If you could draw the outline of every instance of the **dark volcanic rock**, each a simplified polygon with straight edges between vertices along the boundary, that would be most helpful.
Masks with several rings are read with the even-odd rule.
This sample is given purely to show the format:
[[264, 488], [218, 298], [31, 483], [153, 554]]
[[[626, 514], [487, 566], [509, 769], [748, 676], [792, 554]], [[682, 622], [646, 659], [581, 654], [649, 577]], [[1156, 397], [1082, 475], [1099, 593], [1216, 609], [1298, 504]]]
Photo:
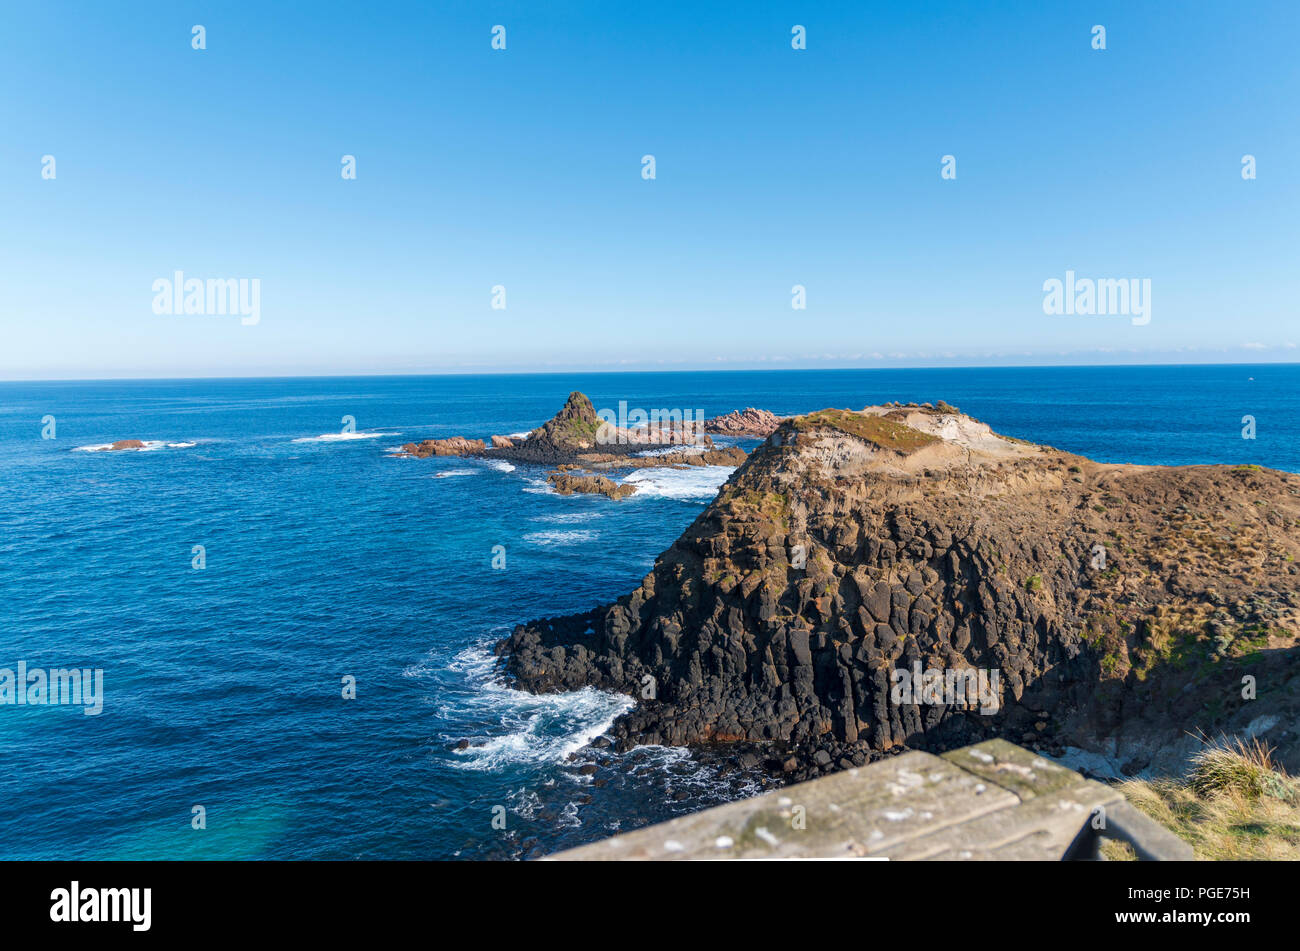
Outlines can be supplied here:
[[[1294, 768], [1297, 745], [1293, 724], [1300, 709], [1300, 574], [1300, 476], [1252, 467], [1160, 467], [1109, 465], [999, 436], [945, 404], [826, 411], [788, 420], [758, 448], [632, 593], [590, 613], [526, 623], [497, 646], [509, 677], [528, 691], [574, 690], [588, 684], [627, 693], [640, 701], [611, 731], [620, 750], [634, 743], [767, 742], [774, 768], [794, 780], [906, 747], [945, 748], [999, 735], [1053, 749], [1105, 750], [1136, 765], [1155, 762], [1189, 733], [1266, 723], [1284, 765]], [[996, 674], [996, 697], [943, 693], [899, 698], [892, 689], [902, 670]], [[1242, 676], [1271, 685], [1256, 701], [1242, 700]]]

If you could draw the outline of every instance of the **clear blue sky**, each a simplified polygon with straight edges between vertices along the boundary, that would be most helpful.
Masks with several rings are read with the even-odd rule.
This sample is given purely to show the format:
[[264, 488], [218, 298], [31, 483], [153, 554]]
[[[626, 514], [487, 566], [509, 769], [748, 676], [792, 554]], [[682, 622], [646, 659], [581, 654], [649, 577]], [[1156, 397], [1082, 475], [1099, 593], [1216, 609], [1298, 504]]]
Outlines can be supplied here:
[[[1296, 360], [1300, 337], [1300, 5], [1293, 0], [1241, 3], [1147, 2], [687, 3], [53, 3], [7, 4], [0, 44], [0, 378], [49, 378], [574, 369]], [[1043, 314], [1043, 282], [1070, 269], [1090, 277], [1151, 279], [1152, 321]], [[151, 284], [179, 269], [191, 277], [259, 278], [262, 320], [154, 314]], [[807, 286], [807, 311], [791, 310], [791, 285]], [[507, 50], [490, 49], [492, 25], [506, 25]], [[356, 155], [358, 179], [340, 178], [342, 155]], [[1241, 157], [1256, 155], [1258, 179], [1242, 181]], [[792, 25], [807, 27], [807, 50], [791, 50]], [[942, 155], [957, 157], [957, 179], [940, 179]], [[641, 179], [644, 153], [657, 156], [657, 180]], [[207, 50], [191, 49], [192, 25], [206, 26]], [[1107, 50], [1091, 49], [1092, 25], [1106, 26]], [[495, 284], [507, 287], [507, 310], [490, 309]], [[57, 179], [41, 179], [41, 158], [55, 155]]]

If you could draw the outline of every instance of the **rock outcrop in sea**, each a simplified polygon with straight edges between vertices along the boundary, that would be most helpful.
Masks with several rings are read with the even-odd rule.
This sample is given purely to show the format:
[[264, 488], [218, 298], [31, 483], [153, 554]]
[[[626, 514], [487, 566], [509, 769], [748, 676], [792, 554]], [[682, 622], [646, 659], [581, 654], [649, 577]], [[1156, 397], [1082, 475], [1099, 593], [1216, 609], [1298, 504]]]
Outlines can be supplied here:
[[147, 448], [148, 444], [144, 441], [132, 438], [115, 440], [110, 444], [81, 448], [86, 451], [102, 452], [119, 451], [130, 451], [143, 450]]
[[600, 494], [614, 500], [625, 498], [633, 494], [636, 490], [635, 486], [624, 483], [616, 483], [606, 477], [575, 474], [567, 472], [557, 471], [549, 474], [548, 481], [559, 495], [568, 495], [576, 493]]
[[433, 456], [462, 456], [482, 452], [486, 447], [482, 440], [459, 437], [451, 437], [442, 439], [427, 439], [417, 443], [407, 443], [402, 448], [403, 454], [420, 458], [427, 458]]
[[766, 410], [750, 407], [727, 414], [709, 419], [704, 422], [704, 432], [733, 436], [766, 437], [776, 430], [785, 417], [778, 416]]
[[1259, 735], [1292, 770], [1300, 756], [1300, 476], [1251, 466], [1150, 466], [1106, 464], [1000, 435], [946, 403], [822, 411], [786, 420], [754, 451], [634, 592], [591, 612], [522, 624], [496, 648], [510, 680], [539, 693], [593, 686], [627, 693], [639, 701], [614, 727], [619, 744], [759, 743], [772, 766], [794, 779], [856, 764], [899, 748], [945, 749], [1000, 735], [1048, 753], [1089, 755], [1121, 774], [1175, 769], [1195, 744], [1189, 733]]
[[[587, 395], [574, 391], [553, 418], [520, 439], [491, 435], [490, 446], [479, 440], [459, 436], [405, 444], [398, 455], [425, 458], [436, 456], [481, 456], [555, 467], [547, 479], [560, 494], [586, 493], [601, 494], [616, 501], [636, 492], [635, 485], [616, 483], [601, 473], [654, 467], [739, 466], [747, 456], [743, 449], [733, 446], [717, 447], [708, 435], [674, 421], [640, 429], [622, 429], [600, 419]], [[649, 455], [639, 454], [649, 450], [663, 450]]]
[[[494, 435], [489, 438], [490, 446], [481, 439], [458, 436], [405, 444], [401, 454], [420, 457], [450, 455], [457, 456], [484, 455], [535, 464], [557, 466], [581, 463], [588, 457], [606, 459], [618, 456], [627, 456], [652, 446], [684, 441], [681, 433], [670, 431], [637, 434], [610, 426], [599, 419], [589, 397], [577, 391], [570, 394], [562, 408], [551, 419], [521, 438]], [[709, 447], [713, 442], [706, 436], [701, 436]]]
[[[638, 429], [620, 428], [602, 420], [586, 394], [575, 391], [570, 394], [561, 410], [550, 420], [524, 438], [493, 453], [496, 457], [555, 466], [620, 461], [645, 450], [673, 446], [714, 448], [709, 436], [674, 422]], [[650, 461], [647, 465], [669, 464], [678, 460], [674, 455], [661, 462]]]

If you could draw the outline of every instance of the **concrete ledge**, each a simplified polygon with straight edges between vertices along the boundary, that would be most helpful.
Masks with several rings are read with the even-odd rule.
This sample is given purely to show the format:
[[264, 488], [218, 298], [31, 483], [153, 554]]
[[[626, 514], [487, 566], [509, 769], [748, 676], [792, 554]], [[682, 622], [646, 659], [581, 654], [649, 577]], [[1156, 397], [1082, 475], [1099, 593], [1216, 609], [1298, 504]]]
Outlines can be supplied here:
[[749, 799], [724, 805], [553, 855], [548, 860], [672, 860], [687, 859], [866, 858], [969, 860], [1014, 859], [1060, 860], [1087, 840], [1096, 815], [1112, 818], [1143, 840], [1153, 841], [1152, 857], [1191, 857], [1191, 847], [1128, 807], [1116, 790], [1003, 740], [993, 740], [937, 756], [916, 750]]

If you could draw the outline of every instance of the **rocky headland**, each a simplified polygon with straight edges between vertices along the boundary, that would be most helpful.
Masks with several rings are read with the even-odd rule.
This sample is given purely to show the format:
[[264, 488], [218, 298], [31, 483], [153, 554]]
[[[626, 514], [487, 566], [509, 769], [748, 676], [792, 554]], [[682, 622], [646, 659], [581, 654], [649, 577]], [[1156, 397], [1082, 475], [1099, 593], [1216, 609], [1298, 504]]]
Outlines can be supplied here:
[[[946, 403], [822, 411], [785, 420], [746, 460], [634, 592], [591, 612], [522, 624], [496, 648], [509, 679], [536, 693], [593, 686], [627, 693], [639, 701], [613, 728], [618, 743], [727, 744], [790, 779], [805, 778], [907, 748], [942, 750], [999, 735], [1049, 754], [1091, 758], [1092, 771], [1128, 775], [1176, 770], [1198, 744], [1192, 734], [1259, 735], [1292, 771], [1300, 766], [1300, 476], [1251, 466], [1150, 466], [1106, 464], [998, 434]], [[918, 673], [916, 693], [899, 692]]]

